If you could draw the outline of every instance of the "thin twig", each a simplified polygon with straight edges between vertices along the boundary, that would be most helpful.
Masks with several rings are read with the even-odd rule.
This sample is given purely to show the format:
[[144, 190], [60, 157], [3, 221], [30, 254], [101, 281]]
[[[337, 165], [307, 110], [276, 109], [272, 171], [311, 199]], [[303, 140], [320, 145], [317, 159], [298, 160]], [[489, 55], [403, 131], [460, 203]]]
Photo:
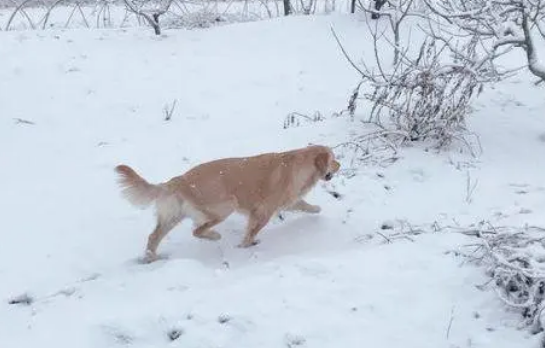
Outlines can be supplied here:
[[22, 124], [35, 125], [35, 123], [31, 121], [25, 119], [19, 118], [14, 118], [15, 123], [18, 124]]
[[330, 28], [333, 35], [336, 41], [344, 56], [351, 65], [356, 71], [360, 73], [361, 76], [365, 76], [365, 75], [361, 69], [354, 63], [348, 54], [345, 49], [332, 26]]
[[449, 321], [446, 333], [446, 337], [448, 341], [449, 338], [451, 329], [454, 318], [454, 305], [451, 310], [450, 320]]

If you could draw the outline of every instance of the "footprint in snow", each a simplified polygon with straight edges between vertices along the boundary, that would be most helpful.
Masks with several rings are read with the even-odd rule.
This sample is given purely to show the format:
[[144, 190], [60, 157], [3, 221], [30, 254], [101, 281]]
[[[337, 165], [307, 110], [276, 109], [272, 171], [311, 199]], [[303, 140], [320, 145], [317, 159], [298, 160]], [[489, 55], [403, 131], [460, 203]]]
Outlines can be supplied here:
[[108, 340], [120, 345], [130, 345], [134, 343], [135, 337], [130, 333], [126, 330], [114, 326], [108, 325], [102, 325], [101, 328], [102, 333], [106, 336]]
[[415, 169], [412, 169], [408, 172], [410, 172], [413, 179], [414, 180], [418, 182], [423, 182], [426, 180], [426, 176], [423, 169], [419, 168]]

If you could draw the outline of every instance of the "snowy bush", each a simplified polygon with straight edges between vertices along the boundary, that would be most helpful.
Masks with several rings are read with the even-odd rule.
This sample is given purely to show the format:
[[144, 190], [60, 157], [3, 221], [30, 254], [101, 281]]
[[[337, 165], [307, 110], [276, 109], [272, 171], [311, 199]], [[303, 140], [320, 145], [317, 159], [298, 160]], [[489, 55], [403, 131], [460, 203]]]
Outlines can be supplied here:
[[[346, 111], [353, 117], [359, 100], [369, 104], [371, 110], [367, 122], [377, 125], [383, 130], [380, 134], [390, 138], [399, 144], [409, 141], [434, 141], [438, 148], [448, 145], [455, 139], [462, 140], [466, 130], [465, 125], [466, 117], [470, 113], [472, 100], [482, 89], [482, 79], [468, 62], [456, 62], [445, 60], [447, 52], [444, 45], [438, 44], [433, 40], [424, 40], [415, 58], [409, 57], [406, 50], [401, 53], [402, 57], [390, 68], [383, 66], [377, 54], [377, 69], [373, 70], [366, 67], [362, 70], [352, 63], [361, 75], [362, 80], [352, 94]], [[375, 46], [378, 39], [375, 33]]]
[[545, 287], [545, 228], [537, 226], [498, 226], [488, 221], [483, 221], [465, 226], [457, 225], [442, 225], [436, 222], [431, 225], [422, 225], [414, 226], [403, 220], [399, 220], [388, 228], [389, 233], [382, 235], [388, 243], [398, 240], [406, 239], [414, 241], [413, 237], [425, 233], [458, 233], [477, 238], [476, 242], [461, 247], [455, 254], [466, 258], [480, 266], [484, 266], [486, 275], [490, 277], [490, 281], [476, 287], [482, 290], [493, 289], [499, 298], [508, 308], [519, 313], [523, 317], [522, 326], [529, 329], [534, 335], [544, 331]]
[[510, 226], [495, 226], [487, 222], [482, 222], [467, 228], [454, 228], [464, 234], [478, 237], [480, 242], [468, 256], [473, 260], [485, 265], [487, 269], [487, 273], [493, 281], [488, 285], [493, 287], [501, 300], [512, 309], [520, 312], [524, 319], [524, 324], [531, 327], [533, 333], [538, 333], [544, 330], [542, 316], [545, 305], [543, 301], [545, 294], [545, 239], [543, 235], [545, 229], [537, 226], [514, 227]]
[[[458, 53], [463, 51], [464, 57], [474, 57], [477, 46], [474, 40], [464, 40], [464, 45], [453, 50], [451, 43], [435, 39], [432, 34], [423, 30], [418, 31], [425, 37], [419, 42], [411, 41], [409, 33], [415, 25], [415, 20], [405, 25], [409, 18], [419, 18], [421, 23], [422, 10], [415, 7], [422, 4], [414, 0], [387, 1], [387, 8], [380, 11], [381, 16], [387, 17], [388, 27], [380, 26], [376, 20], [374, 25], [367, 25], [374, 44], [374, 62], [363, 61], [360, 68], [349, 56], [335, 32], [333, 34], [345, 57], [362, 78], [351, 95], [345, 111], [353, 120], [358, 104], [364, 104], [370, 112], [363, 122], [378, 126], [382, 130], [374, 134], [387, 138], [396, 145], [416, 141], [431, 141], [436, 148], [441, 148], [450, 144], [455, 140], [459, 140], [472, 151], [472, 147], [464, 136], [468, 133], [465, 127], [467, 117], [471, 111], [471, 103], [482, 89], [483, 82], [491, 80], [490, 65], [478, 66], [472, 59], [459, 59]], [[393, 64], [388, 64], [383, 57], [382, 46], [391, 47], [393, 54]], [[403, 44], [402, 39], [407, 37], [407, 42]], [[417, 28], [422, 29], [418, 23]]]
[[[503, 67], [497, 62], [498, 58], [516, 48], [521, 48], [525, 51], [529, 70], [543, 82], [545, 78], [545, 67], [539, 62], [535, 39], [532, 34], [545, 39], [545, 0], [516, 0], [512, 1], [490, 0], [465, 1], [461, 0], [418, 1], [419, 8], [424, 3], [428, 9], [417, 8], [414, 0], [389, 1], [379, 12], [389, 26], [385, 28], [376, 22], [374, 26], [367, 24], [374, 41], [374, 63], [363, 62], [361, 67], [354, 63], [342, 46], [338, 37], [334, 34], [346, 58], [361, 76], [362, 80], [351, 95], [346, 112], [353, 118], [359, 104], [367, 105], [370, 111], [366, 122], [379, 126], [382, 130], [379, 135], [389, 137], [396, 145], [411, 141], [432, 141], [438, 149], [458, 140], [474, 152], [467, 138], [466, 120], [472, 109], [471, 104], [487, 82], [497, 81], [519, 70], [519, 67]], [[414, 41], [402, 42], [402, 37], [409, 37], [415, 27], [426, 36], [417, 53], [413, 51]], [[389, 64], [381, 57], [383, 45], [391, 47], [393, 51], [393, 64]], [[410, 27], [403, 24], [408, 18], [418, 19], [417, 26], [413, 20]], [[366, 9], [373, 14], [379, 13], [371, 9]]]
[[401, 136], [403, 140], [415, 141], [432, 139], [438, 141], [439, 146], [445, 145], [464, 130], [466, 116], [470, 110], [470, 103], [474, 95], [480, 90], [481, 84], [477, 76], [471, 68], [463, 65], [445, 64], [441, 63], [439, 51], [434, 41], [426, 41], [421, 47], [420, 53], [415, 61], [400, 60], [399, 64], [389, 71], [383, 71], [377, 74], [368, 73], [364, 75], [364, 80], [370, 82], [372, 91], [363, 95], [364, 99], [372, 103], [370, 118], [373, 122], [395, 129], [396, 135]]
[[467, 258], [480, 266], [484, 266], [486, 275], [491, 279], [483, 285], [476, 285], [480, 290], [493, 289], [501, 300], [509, 308], [519, 313], [523, 319], [522, 325], [535, 334], [543, 332], [545, 320], [544, 312], [545, 306], [545, 239], [544, 234], [545, 228], [537, 226], [497, 226], [488, 221], [481, 221], [477, 223], [465, 226], [443, 226], [436, 222], [430, 226], [428, 225], [413, 226], [405, 221], [400, 221], [392, 227], [389, 234], [382, 236], [389, 242], [401, 239], [410, 239], [414, 236], [424, 233], [459, 233], [476, 238], [477, 242], [462, 247], [460, 251], [456, 251], [457, 255]]

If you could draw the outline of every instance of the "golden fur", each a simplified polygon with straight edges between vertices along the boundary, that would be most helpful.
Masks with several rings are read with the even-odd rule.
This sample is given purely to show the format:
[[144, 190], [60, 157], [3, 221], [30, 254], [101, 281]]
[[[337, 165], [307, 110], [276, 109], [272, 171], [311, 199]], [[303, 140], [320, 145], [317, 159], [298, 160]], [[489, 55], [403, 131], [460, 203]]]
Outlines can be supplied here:
[[336, 161], [333, 153], [327, 146], [313, 145], [304, 148], [278, 153], [268, 153], [250, 157], [221, 159], [198, 165], [180, 176], [175, 177], [164, 183], [154, 185], [149, 183], [128, 166], [120, 165], [115, 168], [119, 176], [124, 196], [135, 206], [146, 207], [155, 201], [157, 217], [157, 224], [153, 233], [149, 236], [146, 251], [147, 262], [155, 260], [157, 247], [166, 234], [185, 218], [190, 218], [196, 224], [192, 234], [196, 237], [212, 240], [220, 239], [221, 235], [211, 229], [234, 212], [242, 213], [249, 218], [245, 236], [240, 246], [248, 247], [258, 243], [255, 238], [259, 231], [267, 224], [271, 217], [283, 210], [294, 210], [312, 213], [319, 213], [321, 208], [306, 202], [303, 198], [316, 184], [319, 180], [329, 180], [340, 169], [340, 164]]

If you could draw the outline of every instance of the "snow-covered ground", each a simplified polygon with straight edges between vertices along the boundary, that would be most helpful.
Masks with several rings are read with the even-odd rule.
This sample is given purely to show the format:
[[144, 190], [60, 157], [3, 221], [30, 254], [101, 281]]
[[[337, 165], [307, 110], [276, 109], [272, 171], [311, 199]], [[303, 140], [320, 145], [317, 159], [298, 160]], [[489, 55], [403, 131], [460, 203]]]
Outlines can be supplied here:
[[[320, 186], [308, 198], [324, 208], [319, 216], [288, 214], [285, 221], [274, 221], [260, 233], [261, 245], [248, 249], [237, 248], [245, 220], [235, 216], [218, 227], [224, 238], [215, 243], [192, 238], [187, 222], [175, 229], [159, 247], [166, 258], [147, 266], [137, 262], [154, 223], [152, 211], [137, 211], [120, 197], [112, 167], [122, 162], [131, 165], [152, 182], [166, 180], [205, 160], [291, 149], [311, 142], [336, 145], [352, 132], [362, 131], [361, 124], [340, 118], [283, 130], [284, 117], [293, 111], [328, 115], [343, 108], [358, 78], [344, 60], [329, 32], [332, 23], [350, 52], [357, 57], [372, 49], [363, 20], [358, 17], [336, 15], [269, 20], [198, 31], [168, 31], [156, 38], [149, 29], [1, 32], [0, 37], [0, 182], [2, 222], [0, 249], [0, 347], [237, 347], [468, 347], [487, 348], [538, 347], [538, 337], [517, 328], [521, 317], [506, 310], [493, 291], [476, 288], [488, 280], [481, 269], [450, 252], [475, 241], [459, 234], [432, 233], [388, 244], [378, 232], [385, 221], [406, 220], [413, 224], [471, 222], [486, 218], [511, 224], [545, 225], [545, 164], [541, 159], [545, 144], [545, 99], [526, 74], [484, 91], [469, 126], [480, 138], [484, 152], [476, 159], [464, 153], [423, 151], [422, 146], [402, 149], [399, 161], [389, 167], [362, 166], [355, 177], [338, 177], [329, 184], [344, 196], [337, 201]], [[26, 293], [35, 300], [29, 306], [8, 304], [9, 299]], [[166, 122], [163, 107], [177, 101], [171, 120]]]

